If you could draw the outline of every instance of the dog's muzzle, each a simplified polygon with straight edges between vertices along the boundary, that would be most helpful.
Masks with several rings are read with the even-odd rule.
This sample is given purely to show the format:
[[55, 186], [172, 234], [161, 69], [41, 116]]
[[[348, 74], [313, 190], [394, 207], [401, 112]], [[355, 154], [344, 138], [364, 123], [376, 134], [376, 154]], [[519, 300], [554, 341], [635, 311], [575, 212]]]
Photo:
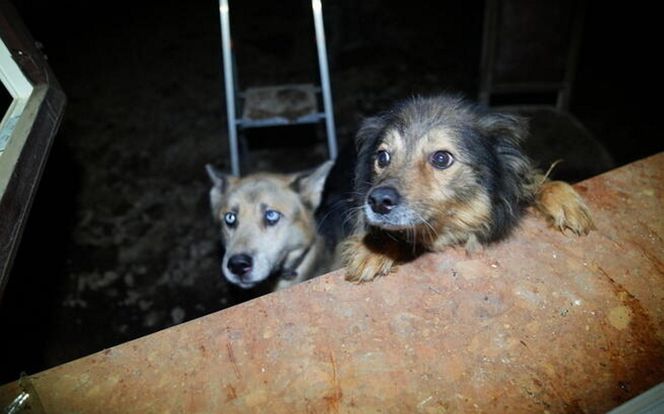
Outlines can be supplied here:
[[377, 187], [373, 189], [368, 193], [364, 209], [365, 216], [367, 220], [368, 224], [388, 230], [403, 230], [422, 223], [422, 219], [408, 204], [395, 187], [385, 185]]
[[399, 193], [394, 187], [388, 186], [380, 186], [382, 187], [377, 187], [370, 191], [367, 198], [367, 202], [373, 212], [383, 215], [389, 214], [399, 203], [401, 198]]
[[237, 254], [232, 256], [228, 260], [227, 267], [230, 272], [235, 275], [242, 281], [247, 275], [249, 275], [253, 267], [253, 261], [252, 257], [246, 254]]

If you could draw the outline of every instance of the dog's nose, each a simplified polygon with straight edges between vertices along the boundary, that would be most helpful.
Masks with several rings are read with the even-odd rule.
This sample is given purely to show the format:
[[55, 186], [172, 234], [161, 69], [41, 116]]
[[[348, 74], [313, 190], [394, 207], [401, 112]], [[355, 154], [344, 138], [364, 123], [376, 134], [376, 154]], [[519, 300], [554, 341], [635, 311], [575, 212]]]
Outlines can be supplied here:
[[242, 277], [251, 271], [253, 262], [252, 257], [246, 254], [237, 254], [230, 257], [227, 264], [228, 269], [234, 274], [240, 277]]
[[387, 214], [400, 202], [400, 195], [394, 187], [388, 186], [374, 188], [368, 195], [368, 203], [373, 211], [379, 214]]

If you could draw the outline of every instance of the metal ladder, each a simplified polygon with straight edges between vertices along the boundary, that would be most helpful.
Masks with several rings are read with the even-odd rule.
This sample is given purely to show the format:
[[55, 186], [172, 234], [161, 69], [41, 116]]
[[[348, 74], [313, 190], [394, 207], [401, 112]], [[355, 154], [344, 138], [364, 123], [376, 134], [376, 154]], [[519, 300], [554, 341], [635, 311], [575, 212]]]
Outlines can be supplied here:
[[[334, 160], [338, 154], [335, 128], [323, 21], [321, 0], [311, 0], [312, 7], [321, 84], [319, 88], [313, 85], [305, 84], [286, 85], [256, 88], [250, 88], [239, 94], [243, 99], [242, 117], [237, 118], [236, 86], [231, 38], [228, 0], [219, 0], [221, 26], [224, 79], [232, 175], [240, 176], [240, 164], [238, 142], [238, 129], [315, 123], [325, 120], [329, 158]], [[290, 113], [284, 114], [276, 110], [265, 109], [274, 102]], [[323, 112], [318, 111], [318, 103], [315, 93], [322, 92]]]

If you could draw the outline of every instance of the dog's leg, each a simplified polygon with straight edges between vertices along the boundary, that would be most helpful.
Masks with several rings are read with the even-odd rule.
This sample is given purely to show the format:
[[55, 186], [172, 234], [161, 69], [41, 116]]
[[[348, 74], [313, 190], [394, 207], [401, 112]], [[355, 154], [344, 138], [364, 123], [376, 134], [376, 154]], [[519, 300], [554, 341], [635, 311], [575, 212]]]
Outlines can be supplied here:
[[466, 254], [469, 258], [470, 257], [474, 254], [482, 251], [482, 246], [480, 242], [475, 234], [470, 234], [464, 246], [465, 248]]
[[377, 277], [384, 276], [390, 273], [393, 269], [399, 253], [399, 248], [396, 241], [390, 239], [382, 238], [379, 240], [372, 239], [369, 235], [362, 234], [351, 237], [344, 242], [342, 254], [346, 265], [346, 280], [359, 283], [371, 281]]
[[563, 232], [568, 229], [578, 235], [585, 235], [595, 228], [588, 208], [579, 194], [567, 183], [560, 181], [547, 181], [542, 184], [537, 193], [536, 207], [551, 225]]

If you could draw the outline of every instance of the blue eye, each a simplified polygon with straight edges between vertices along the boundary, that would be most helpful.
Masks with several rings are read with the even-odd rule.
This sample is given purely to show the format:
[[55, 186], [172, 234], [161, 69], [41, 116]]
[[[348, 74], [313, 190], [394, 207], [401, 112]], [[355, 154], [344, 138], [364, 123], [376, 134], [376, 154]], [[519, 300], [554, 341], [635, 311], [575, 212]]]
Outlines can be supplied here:
[[237, 219], [236, 214], [232, 212], [227, 212], [224, 216], [224, 222], [230, 227], [232, 227], [236, 225]]
[[281, 216], [281, 215], [278, 211], [272, 210], [266, 210], [264, 216], [265, 220], [268, 225], [272, 225], [276, 224], [279, 220]]
[[377, 152], [376, 157], [376, 162], [378, 167], [380, 168], [384, 168], [389, 164], [391, 160], [391, 156], [390, 153], [384, 150], [381, 150]]

